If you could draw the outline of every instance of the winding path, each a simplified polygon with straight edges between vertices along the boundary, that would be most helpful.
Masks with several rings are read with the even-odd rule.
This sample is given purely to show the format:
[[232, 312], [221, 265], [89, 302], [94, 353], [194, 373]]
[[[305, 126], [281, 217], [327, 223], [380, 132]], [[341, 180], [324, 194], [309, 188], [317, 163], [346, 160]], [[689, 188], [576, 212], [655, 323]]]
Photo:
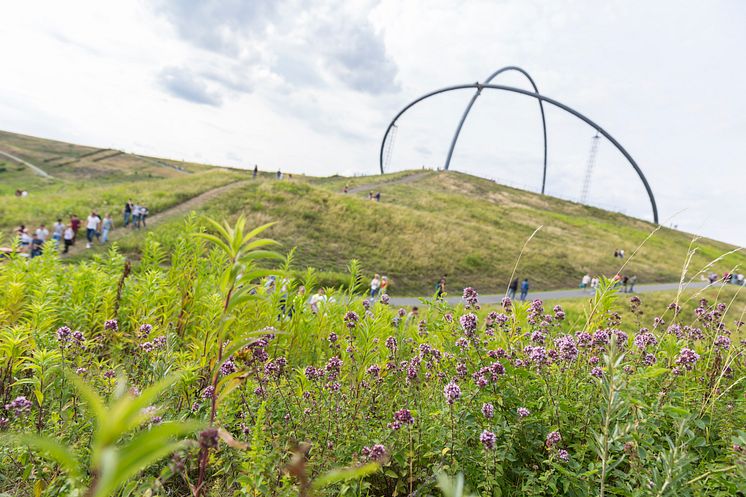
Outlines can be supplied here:
[[359, 193], [365, 191], [375, 190], [382, 186], [388, 186], [396, 184], [404, 184], [417, 181], [431, 174], [431, 170], [426, 172], [422, 172], [409, 174], [400, 178], [387, 181], [365, 184], [350, 188], [347, 193], [350, 194]]
[[[558, 300], [562, 300], [574, 298], [591, 298], [594, 292], [589, 289], [588, 290], [576, 289], [566, 289], [549, 291], [529, 292], [527, 300], [540, 299], [545, 301]], [[663, 283], [640, 285], [636, 285], [634, 294], [677, 290], [680, 284], [678, 281], [673, 283]], [[399, 306], [409, 306], [421, 304], [420, 298], [414, 297], [391, 297], [391, 304]], [[501, 302], [505, 294], [492, 294], [490, 295], [480, 295], [479, 300], [481, 304], [496, 304]], [[685, 284], [685, 288], [694, 289], [704, 288], [710, 284], [707, 282], [699, 281]], [[463, 301], [459, 291], [459, 294], [448, 296], [445, 300], [450, 304], [457, 304]]]
[[53, 177], [43, 170], [37, 166], [30, 163], [16, 156], [4, 151], [0, 151], [0, 155], [4, 156], [16, 162], [26, 166], [33, 170], [37, 174], [44, 177], [52, 179]]
[[[147, 228], [142, 229], [144, 231], [170, 218], [180, 215], [184, 215], [191, 211], [196, 210], [207, 202], [220, 195], [252, 182], [254, 180], [239, 180], [222, 186], [211, 189], [153, 215], [147, 217]], [[84, 230], [81, 228], [78, 241], [70, 249], [67, 256], [76, 255], [86, 251], [85, 246], [86, 242]], [[124, 227], [118, 226], [109, 234], [109, 242], [115, 241], [135, 231]], [[94, 242], [94, 247], [101, 247], [106, 245]]]

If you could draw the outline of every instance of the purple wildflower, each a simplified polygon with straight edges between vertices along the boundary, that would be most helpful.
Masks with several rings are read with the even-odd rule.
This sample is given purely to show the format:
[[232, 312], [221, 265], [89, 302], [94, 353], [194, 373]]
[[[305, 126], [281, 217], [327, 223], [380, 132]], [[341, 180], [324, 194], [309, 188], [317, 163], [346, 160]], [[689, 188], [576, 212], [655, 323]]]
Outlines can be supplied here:
[[556, 445], [561, 442], [562, 438], [560, 433], [556, 431], [554, 431], [547, 434], [545, 444], [548, 447], [552, 447]]
[[494, 414], [494, 406], [490, 403], [484, 403], [482, 407], [481, 411], [485, 418], [489, 419], [493, 418]]
[[460, 323], [464, 332], [464, 335], [468, 337], [472, 337], [476, 331], [477, 327], [477, 316], [471, 313], [463, 315], [460, 319]]
[[358, 314], [353, 311], [349, 311], [345, 314], [344, 319], [346, 326], [350, 329], [355, 328], [356, 325], [359, 320], [359, 318]]
[[13, 411], [18, 416], [19, 416], [29, 411], [33, 403], [24, 396], [20, 396], [7, 404], [5, 404], [5, 409], [8, 411]]
[[57, 340], [61, 343], [66, 343], [70, 341], [71, 337], [71, 330], [68, 326], [63, 326], [57, 329]]
[[448, 404], [451, 405], [460, 398], [461, 394], [461, 390], [459, 386], [455, 382], [451, 381], [451, 382], [447, 384], [444, 388], [443, 392], [445, 397]]
[[570, 458], [569, 452], [568, 451], [564, 449], [560, 449], [557, 454], [559, 459], [563, 461], [564, 462], [568, 462]]
[[371, 461], [378, 462], [382, 462], [386, 460], [388, 456], [387, 450], [384, 445], [380, 444], [376, 444], [369, 447], [367, 446], [361, 450], [361, 454], [366, 458]]
[[530, 411], [526, 408], [524, 407], [520, 407], [518, 408], [517, 409], [517, 413], [519, 417], [526, 417], [530, 415]]
[[676, 361], [676, 364], [679, 365], [684, 366], [686, 370], [691, 371], [696, 363], [699, 359], [700, 355], [688, 348], [685, 347], [681, 349], [679, 356]]
[[604, 373], [603, 374], [603, 370], [599, 367], [595, 367], [591, 369], [590, 374], [590, 375], [595, 377], [598, 378], [602, 378]]
[[718, 348], [723, 350], [727, 350], [730, 348], [731, 344], [731, 339], [724, 335], [719, 335], [714, 341], [714, 345]]
[[104, 325], [104, 329], [110, 331], [118, 331], [119, 327], [118, 326], [118, 321], [115, 319], [110, 319], [112, 320], [107, 320]]
[[492, 431], [484, 430], [480, 436], [480, 441], [486, 449], [491, 450], [495, 448], [496, 442], [496, 436]]
[[210, 399], [214, 397], [215, 393], [215, 389], [212, 385], [208, 385], [203, 391], [202, 394], [202, 398], [206, 399]]
[[463, 299], [466, 304], [466, 308], [470, 308], [473, 307], [477, 309], [479, 308], [478, 303], [478, 294], [476, 290], [472, 287], [468, 287], [463, 289]]
[[226, 376], [236, 372], [237, 368], [232, 358], [229, 357], [220, 367], [220, 375]]

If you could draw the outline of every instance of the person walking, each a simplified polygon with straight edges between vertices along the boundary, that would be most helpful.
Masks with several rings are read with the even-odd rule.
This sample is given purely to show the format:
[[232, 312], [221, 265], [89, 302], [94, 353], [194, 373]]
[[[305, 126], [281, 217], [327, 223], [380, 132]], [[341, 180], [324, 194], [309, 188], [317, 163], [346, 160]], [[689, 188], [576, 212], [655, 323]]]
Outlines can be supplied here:
[[634, 287], [637, 281], [637, 277], [638, 276], [634, 275], [629, 278], [629, 288], [628, 293], [634, 293]]
[[56, 222], [53, 226], [53, 231], [52, 238], [54, 241], [54, 247], [56, 251], [59, 248], [61, 240], [62, 240], [64, 231], [65, 230], [65, 226], [62, 222], [61, 218], [58, 218]]
[[147, 228], [146, 221], [147, 217], [149, 213], [149, 212], [146, 206], [142, 205], [141, 207], [140, 205], [140, 220], [143, 227], [143, 228]]
[[139, 229], [140, 227], [140, 205], [138, 204], [133, 204], [132, 209], [132, 223], [133, 229]]
[[255, 179], [257, 177], [258, 171], [258, 166], [259, 165], [255, 164], [253, 171], [252, 177]]
[[436, 295], [437, 299], [442, 299], [442, 298], [446, 292], [446, 276], [448, 275], [443, 275], [440, 279], [438, 283], [436, 285]]
[[126, 203], [125, 202], [124, 212], [124, 216], [123, 227], [125, 227], [126, 228], [129, 224], [131, 220], [133, 207], [132, 201], [128, 199]]
[[72, 226], [67, 226], [63, 233], [64, 249], [63, 253], [68, 253], [69, 249], [74, 243], [75, 233]]
[[590, 287], [593, 291], [595, 294], [596, 288], [597, 290], [599, 284], [599, 280], [597, 277], [593, 277], [591, 280]]
[[519, 283], [519, 282], [518, 278], [514, 278], [511, 282], [508, 289], [508, 296], [511, 300], [515, 299], [515, 296], [518, 289]]
[[376, 202], [380, 202], [381, 197], [381, 193], [377, 191], [374, 197]]
[[281, 180], [282, 178], [282, 173], [280, 169], [278, 169], [276, 174], [276, 178], [277, 180]]
[[379, 274], [375, 274], [373, 279], [371, 280], [370, 287], [370, 295], [371, 299], [375, 299], [378, 293], [381, 286], [381, 282]]
[[94, 210], [87, 218], [86, 232], [86, 236], [87, 240], [86, 248], [89, 249], [92, 247], [93, 238], [94, 238], [98, 230], [100, 219]]
[[585, 291], [589, 286], [591, 282], [591, 277], [590, 275], [586, 273], [582, 278], [580, 287]]
[[521, 285], [521, 289], [520, 300], [524, 302], [526, 298], [529, 290], [529, 280], [526, 278], [522, 281]]
[[389, 280], [387, 276], [383, 275], [381, 279], [381, 283], [380, 292], [382, 295], [388, 293]]
[[74, 234], [73, 239], [73, 245], [77, 239], [77, 236], [80, 228], [81, 222], [80, 217], [79, 219], [77, 215], [73, 214], [72, 213], [70, 224]]
[[628, 293], [628, 289], [629, 277], [626, 275], [625, 274], [622, 278], [622, 288], [623, 288], [622, 292], [624, 293]]
[[113, 227], [113, 221], [110, 213], [107, 213], [102, 223], [102, 235], [100, 240], [102, 244], [108, 243], [109, 234]]
[[46, 227], [45, 224], [42, 223], [37, 229], [35, 233], [37, 239], [41, 240], [42, 243], [46, 242], [49, 236], [49, 231]]

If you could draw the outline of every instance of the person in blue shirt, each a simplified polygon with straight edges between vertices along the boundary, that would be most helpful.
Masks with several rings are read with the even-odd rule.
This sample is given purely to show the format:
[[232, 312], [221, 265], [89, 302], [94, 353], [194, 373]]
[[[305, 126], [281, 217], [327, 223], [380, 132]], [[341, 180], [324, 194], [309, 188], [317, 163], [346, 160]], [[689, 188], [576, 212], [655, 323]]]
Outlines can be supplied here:
[[522, 281], [521, 285], [521, 289], [520, 300], [524, 302], [526, 298], [528, 293], [529, 287], [529, 282], [527, 278], [526, 278]]

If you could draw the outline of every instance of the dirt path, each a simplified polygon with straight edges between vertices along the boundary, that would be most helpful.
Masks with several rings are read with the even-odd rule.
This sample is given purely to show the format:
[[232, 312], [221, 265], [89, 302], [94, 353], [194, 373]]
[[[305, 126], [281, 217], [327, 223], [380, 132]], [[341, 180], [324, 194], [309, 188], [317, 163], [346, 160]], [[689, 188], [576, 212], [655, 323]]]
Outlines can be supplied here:
[[[155, 226], [168, 219], [181, 215], [185, 215], [194, 210], [196, 210], [207, 202], [220, 195], [247, 184], [253, 180], [241, 180], [206, 191], [181, 203], [175, 205], [163, 211], [147, 217], [147, 228], [142, 229], [145, 231]], [[78, 239], [75, 244], [70, 249], [67, 256], [78, 255], [86, 250], [85, 230], [83, 226], [78, 235]], [[133, 232], [126, 228], [122, 228], [121, 224], [109, 234], [109, 242], [115, 241]], [[98, 247], [103, 246], [94, 240], [94, 247]]]
[[28, 162], [16, 156], [6, 152], [0, 150], [0, 155], [4, 156], [12, 160], [28, 167], [34, 171], [38, 175], [48, 178], [54, 178], [39, 167]]
[[383, 186], [388, 186], [396, 184], [404, 184], [417, 181], [431, 174], [430, 171], [426, 172], [412, 174], [393, 180], [383, 182], [366, 184], [354, 187], [349, 189], [348, 193], [352, 194], [367, 191], [375, 190]]

